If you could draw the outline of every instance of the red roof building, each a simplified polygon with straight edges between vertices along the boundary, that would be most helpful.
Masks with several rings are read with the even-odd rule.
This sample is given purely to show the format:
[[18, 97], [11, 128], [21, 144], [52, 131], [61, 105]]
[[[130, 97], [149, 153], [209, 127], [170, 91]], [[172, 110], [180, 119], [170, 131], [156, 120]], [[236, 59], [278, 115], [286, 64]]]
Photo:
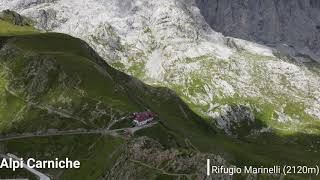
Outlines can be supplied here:
[[149, 122], [153, 121], [154, 117], [155, 117], [155, 113], [148, 111], [144, 112], [136, 113], [133, 114], [133, 121], [135, 125], [140, 126], [147, 124]]

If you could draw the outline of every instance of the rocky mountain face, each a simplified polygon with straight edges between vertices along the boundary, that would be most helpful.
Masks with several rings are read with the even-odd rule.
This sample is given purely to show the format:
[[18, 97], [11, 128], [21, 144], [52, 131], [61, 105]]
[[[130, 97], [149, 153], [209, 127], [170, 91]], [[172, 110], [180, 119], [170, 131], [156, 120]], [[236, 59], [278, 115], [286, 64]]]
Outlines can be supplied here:
[[317, 0], [271, 0], [267, 1], [259, 0], [197, 0], [197, 4], [206, 20], [213, 29], [226, 35], [260, 43], [275, 47], [284, 52], [299, 56], [308, 55], [315, 60], [320, 62], [320, 2]]
[[[210, 158], [214, 164], [227, 166], [249, 164], [257, 166], [275, 164], [304, 164], [310, 167], [319, 162], [319, 121], [320, 117], [319, 66], [311, 61], [299, 61], [296, 57], [285, 55], [266, 46], [239, 39], [226, 37], [212, 30], [206, 23], [195, 3], [191, 1], [111, 1], [86, 0], [80, 1], [71, 0], [49, 1], [29, 0], [31, 1], [1, 1], [0, 7], [14, 9], [35, 20], [39, 28], [61, 32], [66, 31], [86, 40], [89, 44], [65, 34], [41, 32], [31, 27], [27, 18], [11, 11], [5, 11], [0, 16], [0, 154], [9, 152], [22, 157], [35, 157], [41, 159], [53, 159], [57, 157], [66, 157], [82, 160], [81, 170], [44, 169], [43, 172], [56, 179], [145, 179], [280, 179], [278, 175], [242, 175], [230, 177], [226, 174], [205, 176], [205, 159]], [[160, 121], [151, 127], [141, 129], [130, 135], [120, 127], [128, 128], [131, 120], [123, 124], [118, 121], [125, 119], [133, 112], [141, 111], [149, 109], [156, 113]], [[5, 170], [0, 172], [0, 178], [10, 178], [33, 177], [22, 171], [16, 172]], [[163, 87], [152, 87], [113, 68], [113, 67], [131, 74], [150, 84]], [[289, 177], [311, 179], [309, 175]], [[103, 59], [91, 47], [96, 48]], [[187, 105], [177, 95], [183, 98]]]
[[[260, 129], [263, 133], [266, 129], [284, 132], [315, 134], [319, 132], [318, 123], [320, 116], [320, 71], [319, 65], [313, 61], [318, 53], [319, 41], [318, 28], [319, 18], [317, 9], [320, 5], [315, 1], [218, 1], [170, 0], [159, 1], [153, 0], [127, 0], [123, 1], [111, 0], [57, 0], [53, 1], [31, 0], [5, 0], [0, 3], [0, 9], [12, 9], [36, 21], [38, 28], [48, 31], [67, 33], [85, 40], [111, 65], [120, 70], [136, 77], [149, 84], [171, 88], [187, 102], [190, 107], [199, 114], [209, 119], [212, 123], [223, 129], [230, 129], [226, 124], [233, 124], [238, 127], [238, 122], [255, 121], [247, 118], [241, 120], [234, 116], [242, 112], [247, 112], [247, 108], [231, 113], [224, 114], [226, 106], [248, 107], [256, 120], [263, 121], [264, 127]], [[221, 123], [220, 116], [227, 121], [235, 123]], [[225, 37], [220, 31], [225, 34], [234, 37]], [[244, 114], [239, 117], [248, 117]], [[227, 108], [233, 112], [233, 108]]]
[[[0, 154], [12, 153], [23, 158], [55, 159], [57, 157], [66, 157], [82, 160], [81, 170], [68, 169], [42, 169], [41, 171], [54, 179], [123, 179], [116, 174], [133, 179], [156, 179], [161, 176], [170, 177], [189, 177], [194, 176], [205, 177], [203, 170], [204, 165], [200, 161], [206, 162], [206, 158], [211, 158], [221, 164], [228, 165], [223, 157], [211, 153], [207, 154], [196, 151], [200, 146], [188, 147], [196, 141], [213, 138], [215, 134], [213, 130], [186, 106], [183, 101], [171, 91], [165, 88], [154, 88], [144, 84], [138, 80], [112, 68], [86, 43], [69, 35], [54, 33], [42, 33], [38, 31], [30, 33], [28, 24], [22, 25], [16, 20], [27, 21], [24, 17], [10, 11], [5, 11], [6, 22], [0, 18]], [[125, 134], [124, 129], [132, 127], [129, 116], [134, 112], [143, 111], [147, 108], [155, 112], [160, 120], [154, 127], [145, 128], [147, 132], [143, 132], [142, 127], [138, 134]], [[0, 178], [16, 178], [27, 177], [34, 180], [34, 175], [22, 170], [14, 172], [9, 169], [1, 169]], [[128, 123], [119, 127], [119, 131], [112, 127], [120, 119], [126, 119]], [[159, 165], [164, 165], [172, 158], [176, 161], [171, 167], [161, 169]], [[131, 162], [120, 171], [118, 165], [129, 158]], [[169, 131], [168, 127], [174, 130], [174, 134]], [[152, 171], [144, 169], [151, 167]], [[171, 169], [176, 168], [177, 172]]]

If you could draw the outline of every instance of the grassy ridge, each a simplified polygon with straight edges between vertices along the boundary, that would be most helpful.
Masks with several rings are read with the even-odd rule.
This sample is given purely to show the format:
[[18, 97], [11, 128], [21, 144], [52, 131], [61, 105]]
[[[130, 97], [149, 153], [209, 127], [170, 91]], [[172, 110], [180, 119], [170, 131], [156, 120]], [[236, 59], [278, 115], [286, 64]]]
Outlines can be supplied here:
[[[228, 138], [207, 124], [201, 118], [191, 111], [187, 105], [170, 90], [163, 88], [154, 88], [143, 84], [139, 81], [112, 68], [105, 63], [84, 43], [78, 39], [66, 35], [53, 33], [29, 35], [29, 30], [16, 36], [5, 40], [8, 48], [0, 51], [1, 77], [0, 82], [1, 92], [0, 103], [6, 104], [0, 107], [0, 129], [1, 133], [45, 131], [52, 128], [59, 129], [95, 128], [104, 127], [112, 117], [121, 117], [135, 111], [140, 111], [148, 108], [157, 113], [162, 122], [155, 127], [138, 132], [137, 136], [149, 136], [161, 142], [165, 147], [188, 148], [190, 144], [202, 152], [212, 152], [221, 154], [229, 158], [230, 162], [240, 166], [245, 164], [262, 165], [287, 164], [302, 164], [311, 165], [320, 160], [319, 152], [311, 151], [305, 147], [318, 141], [320, 137], [305, 135], [293, 135], [289, 137], [270, 136], [239, 140]], [[116, 156], [106, 159], [111, 154], [122, 144], [123, 140], [109, 137], [89, 136], [72, 136], [68, 137], [26, 139], [10, 141], [1, 144], [8, 151], [23, 157], [33, 156], [41, 159], [66, 156], [83, 159], [84, 163], [82, 171], [66, 171], [61, 174], [62, 179], [78, 178], [85, 179], [98, 178], [112, 166], [113, 160]], [[58, 110], [62, 110], [74, 118], [68, 118], [38, 107], [53, 107]], [[49, 171], [50, 175], [62, 173], [57, 171]], [[306, 141], [297, 143], [296, 138]]]
[[[25, 158], [31, 157], [42, 160], [53, 159], [56, 157], [62, 159], [67, 157], [72, 160], [79, 160], [81, 163], [81, 169], [77, 170], [61, 170], [57, 169], [41, 170], [50, 174], [55, 178], [68, 179], [99, 179], [112, 167], [114, 162], [119, 156], [117, 153], [117, 149], [123, 143], [123, 139], [115, 138], [108, 136], [82, 135], [80, 136], [59, 136], [46, 138], [46, 137], [31, 138], [27, 139], [10, 141], [5, 143], [7, 150], [15, 154], [17, 154]], [[0, 178], [11, 178], [17, 176], [17, 173], [1, 172], [0, 174]], [[19, 177], [26, 177], [29, 173], [19, 173]]]
[[8, 22], [4, 21], [0, 19], [0, 36], [9, 36], [16, 35], [31, 34], [35, 34], [40, 32], [34, 28], [35, 27], [29, 26], [20, 26], [14, 25]]

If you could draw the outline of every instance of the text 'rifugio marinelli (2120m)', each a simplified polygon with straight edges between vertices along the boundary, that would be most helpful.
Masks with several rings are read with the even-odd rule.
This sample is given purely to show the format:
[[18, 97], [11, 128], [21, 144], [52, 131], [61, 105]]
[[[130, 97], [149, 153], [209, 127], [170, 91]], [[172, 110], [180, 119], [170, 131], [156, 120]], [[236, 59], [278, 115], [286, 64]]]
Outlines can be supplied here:
[[239, 167], [232, 167], [222, 166], [212, 165], [210, 159], [207, 159], [207, 176], [209, 176], [213, 174], [226, 174], [231, 176], [235, 174], [281, 174], [285, 175], [294, 174], [304, 174], [315, 175], [319, 175], [319, 169], [320, 169], [318, 165], [310, 166], [299, 165], [295, 166], [291, 166], [287, 165], [281, 166], [277, 165], [270, 167], [266, 167], [262, 166], [258, 167], [250, 166], [245, 166], [241, 168]]

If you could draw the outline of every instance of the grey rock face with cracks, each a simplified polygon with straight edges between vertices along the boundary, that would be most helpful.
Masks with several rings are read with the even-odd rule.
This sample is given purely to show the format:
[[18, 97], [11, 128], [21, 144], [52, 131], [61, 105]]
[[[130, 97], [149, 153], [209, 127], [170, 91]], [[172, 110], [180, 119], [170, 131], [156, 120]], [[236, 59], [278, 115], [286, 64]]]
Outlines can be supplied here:
[[277, 47], [282, 50], [289, 51], [292, 49], [296, 49], [296, 55], [308, 55], [319, 62], [320, 52], [320, 1], [316, 0], [232, 0], [197, 0], [198, 5], [207, 22], [216, 30], [225, 34], [226, 35], [258, 42]]

